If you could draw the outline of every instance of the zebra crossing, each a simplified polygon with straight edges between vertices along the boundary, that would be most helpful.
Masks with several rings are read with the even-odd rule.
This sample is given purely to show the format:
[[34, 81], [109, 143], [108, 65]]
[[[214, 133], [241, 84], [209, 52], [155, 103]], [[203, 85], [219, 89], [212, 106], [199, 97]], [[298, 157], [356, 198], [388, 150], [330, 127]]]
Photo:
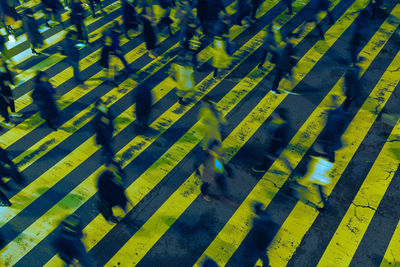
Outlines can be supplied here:
[[[44, 51], [50, 57], [32, 56], [23, 36], [10, 50], [14, 55], [13, 60], [28, 68], [16, 75], [18, 84], [14, 91], [16, 110], [26, 116], [13, 128], [0, 134], [0, 145], [8, 150], [28, 181], [24, 188], [14, 189], [9, 197], [14, 206], [0, 209], [0, 226], [7, 243], [0, 251], [0, 266], [62, 266], [62, 262], [50, 247], [55, 228], [63, 218], [74, 212], [83, 218], [86, 248], [99, 265], [112, 266], [198, 266], [208, 256], [222, 266], [236, 266], [242, 243], [251, 227], [251, 202], [260, 201], [270, 210], [278, 213], [283, 190], [292, 173], [278, 159], [258, 180], [251, 178], [250, 166], [239, 163], [246, 153], [259, 153], [254, 151], [272, 114], [278, 107], [293, 105], [292, 112], [304, 104], [305, 110], [295, 115], [293, 137], [280, 156], [290, 161], [293, 168], [298, 166], [321, 132], [333, 95], [340, 95], [339, 102], [343, 102], [343, 69], [329, 76], [329, 80], [318, 80], [319, 73], [339, 65], [331, 60], [336, 54], [347, 55], [343, 44], [347, 44], [353, 23], [368, 0], [335, 0], [330, 7], [337, 22], [329, 27], [322, 16], [318, 20], [326, 28], [325, 40], [313, 40], [314, 26], [308, 26], [304, 34], [294, 41], [300, 58], [294, 70], [294, 81], [282, 80], [281, 88], [289, 92], [299, 92], [299, 96], [282, 93], [277, 96], [267, 90], [275, 66], [267, 61], [262, 71], [256, 68], [257, 52], [266, 33], [266, 25], [271, 22], [285, 32], [294, 31], [309, 0], [300, 0], [293, 3], [294, 16], [286, 15], [286, 6], [279, 1], [267, 1], [258, 13], [259, 23], [245, 27], [232, 26], [230, 37], [237, 45], [232, 66], [216, 80], [208, 70], [197, 74], [195, 101], [186, 106], [179, 105], [174, 95], [174, 83], [168, 76], [169, 65], [181, 52], [177, 39], [160, 32], [160, 55], [155, 61], [147, 57], [144, 44], [140, 38], [120, 40], [127, 60], [138, 71], [129, 78], [117, 74], [118, 88], [104, 85], [105, 72], [98, 65], [101, 32], [116, 20], [120, 21], [118, 2], [106, 1], [107, 18], [87, 19], [90, 41], [95, 45], [81, 49], [85, 54], [79, 64], [86, 80], [84, 85], [77, 86], [71, 82], [73, 77], [72, 68], [63, 63], [63, 57], [53, 53], [65, 33], [58, 25], [44, 31], [47, 45]], [[353, 187], [349, 202], [334, 208], [343, 210], [341, 218], [329, 215], [332, 222], [322, 247], [307, 243], [311, 238], [310, 233], [319, 234], [316, 224], [331, 221], [312, 207], [300, 201], [289, 202], [280, 218], [280, 227], [268, 250], [271, 266], [342, 266], [357, 265], [358, 250], [372, 220], [380, 208], [380, 204], [397, 173], [398, 160], [391, 151], [398, 141], [399, 123], [387, 131], [385, 142], [376, 148], [377, 152], [364, 176], [357, 177], [359, 186]], [[333, 183], [325, 190], [330, 199], [341, 197], [339, 191], [351, 163], [356, 159], [365, 140], [374, 134], [379, 114], [394, 101], [400, 78], [398, 27], [393, 21], [400, 18], [400, 4], [387, 0], [390, 14], [372, 26], [369, 40], [358, 54], [365, 59], [361, 64], [361, 79], [368, 81], [363, 102], [355, 111], [343, 137], [347, 145], [337, 152], [337, 159], [332, 175]], [[200, 182], [193, 172], [194, 156], [201, 140], [201, 123], [196, 121], [198, 104], [205, 95], [211, 96], [229, 123], [224, 131], [223, 146], [226, 158], [236, 169], [235, 178], [231, 180], [233, 203], [205, 203], [199, 198]], [[129, 175], [126, 191], [132, 203], [127, 216], [121, 224], [111, 225], [97, 212], [95, 180], [104, 169], [90, 126], [96, 96], [116, 113], [114, 139], [117, 159]], [[57, 102], [63, 114], [62, 124], [55, 133], [41, 126], [44, 121], [34, 109], [30, 96], [32, 81], [38, 69], [50, 72], [50, 80], [60, 97]], [[132, 95], [136, 87], [143, 82], [151, 83], [154, 109], [151, 126], [155, 134], [135, 137], [133, 129], [135, 119]], [[399, 217], [392, 218], [391, 233], [384, 250], [369, 266], [400, 266]], [[322, 88], [311, 94], [301, 92], [308, 83], [316, 79]], [[209, 44], [198, 55], [199, 62], [205, 66], [212, 53]], [[227, 13], [235, 14], [235, 2], [229, 2]], [[116, 72], [124, 67], [116, 61]], [[65, 12], [61, 18], [66, 22], [69, 18]], [[389, 108], [394, 113], [400, 114], [400, 110]], [[35, 7], [36, 2], [31, 1], [27, 4]], [[175, 22], [173, 32], [179, 30]]]

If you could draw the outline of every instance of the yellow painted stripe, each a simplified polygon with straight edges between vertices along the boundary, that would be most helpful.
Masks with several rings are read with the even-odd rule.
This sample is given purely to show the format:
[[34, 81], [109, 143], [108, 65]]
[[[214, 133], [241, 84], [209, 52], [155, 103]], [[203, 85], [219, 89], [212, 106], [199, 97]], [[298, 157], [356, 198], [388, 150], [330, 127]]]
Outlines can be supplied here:
[[[88, 178], [58, 203], [63, 203], [61, 212], [59, 204], [58, 204], [48, 211], [11, 242], [0, 252], [6, 260], [7, 264], [13, 264], [17, 262], [56, 227], [59, 220], [73, 209], [79, 208], [89, 197], [93, 195], [95, 190], [92, 184], [93, 191], [89, 194], [87, 199], [85, 198], [83, 192], [88, 192], [87, 184], [92, 183], [93, 177], [97, 177], [99, 172], [104, 168], [100, 167], [97, 171]], [[178, 104], [176, 104], [160, 117], [152, 124], [152, 127], [158, 129], [160, 134], [170, 127], [172, 124], [185, 114], [194, 103], [183, 109], [182, 113], [178, 112], [183, 108]], [[122, 159], [130, 158], [130, 161], [151, 144], [150, 140], [154, 141], [156, 137], [151, 138], [139, 136], [123, 148], [120, 154]], [[195, 87], [204, 94], [208, 92], [219, 83], [212, 79], [212, 74], [209, 74], [205, 80]], [[248, 48], [240, 52], [249, 54], [246, 56], [242, 56], [240, 62], [243, 62], [250, 54]], [[71, 200], [74, 205], [69, 210], [65, 207], [66, 203], [71, 203]], [[24, 239], [25, 232], [29, 232], [29, 240]], [[254, 38], [259, 42], [263, 39], [258, 38]], [[133, 145], [131, 143], [138, 140], [141, 140]], [[134, 151], [133, 147], [140, 151]], [[123, 165], [127, 164], [125, 160]], [[197, 102], [201, 99], [198, 97]], [[238, 63], [234, 69], [240, 64]], [[85, 186], [82, 190], [81, 186]], [[45, 223], [47, 227], [43, 227]], [[236, 54], [240, 54], [238, 51]]]
[[[21, 138], [41, 125], [44, 121], [40, 117], [38, 112], [33, 115], [17, 126], [13, 128], [1, 135], [0, 143], [4, 149], [6, 148]], [[99, 79], [97, 79], [97, 83], [89, 80], [84, 83], [91, 86], [84, 88], [77, 86], [62, 97], [65, 101], [58, 106], [62, 110], [69, 106], [72, 103], [76, 101], [81, 97], [88, 93], [101, 83]], [[72, 67], [68, 67], [68, 68], [50, 79], [55, 88], [67, 80], [73, 78], [73, 72]], [[147, 52], [144, 42], [127, 54], [125, 56], [129, 64], [136, 60]], [[30, 92], [29, 92], [16, 100], [16, 109], [18, 112], [21, 108], [25, 107], [31, 103]], [[81, 61], [81, 68], [88, 67], [91, 62], [92, 64], [95, 58], [99, 58], [100, 53], [100, 49], [99, 49]], [[210, 57], [210, 47], [208, 47], [199, 53], [199, 62], [202, 60], [207, 61]], [[98, 77], [105, 76], [104, 70], [91, 77], [92, 79]], [[164, 36], [159, 36], [160, 43], [168, 37]], [[233, 4], [229, 5], [226, 9], [232, 11]], [[237, 32], [235, 37], [245, 30], [243, 28], [242, 31]], [[159, 64], [156, 61], [155, 64]], [[172, 31], [177, 31], [177, 29]]]
[[[35, 65], [27, 70], [22, 72], [15, 76], [16, 81], [18, 86], [23, 84], [35, 76], [36, 71], [40, 70], [44, 71], [48, 69], [65, 58], [60, 53], [55, 53]], [[93, 31], [89, 33], [89, 41], [94, 42], [101, 38], [102, 33], [107, 27], [111, 26], [114, 21], [122, 22], [120, 15], [115, 19], [110, 21]], [[66, 33], [68, 29], [59, 32], [46, 39], [46, 43], [49, 45], [54, 45], [63, 40]], [[81, 62], [80, 66], [81, 70], [86, 69], [85, 64], [88, 60], [84, 60], [89, 57], [87, 56], [79, 61]], [[111, 5], [107, 8], [109, 12], [117, 10], [120, 7], [116, 5]], [[95, 19], [90, 19], [87, 24], [88, 26], [93, 23], [100, 19], [97, 18]], [[122, 45], [128, 42], [128, 40], [122, 37], [121, 42]], [[31, 57], [31, 56], [32, 56], [29, 48], [23, 52], [27, 54]], [[101, 49], [99, 49], [94, 52], [90, 54], [92, 55]], [[18, 106], [16, 107], [22, 109], [23, 107]], [[16, 62], [20, 63], [19, 61]], [[93, 62], [93, 60], [90, 61]]]
[[[359, 244], [369, 225], [387, 189], [390, 184], [399, 165], [400, 160], [393, 156], [392, 149], [394, 145], [398, 146], [400, 127], [400, 121], [398, 121], [387, 140], [364, 181], [357, 194], [350, 205], [339, 226], [321, 258], [317, 266], [345, 266], [349, 265]], [[400, 76], [400, 71], [395, 74]], [[347, 154], [341, 153], [342, 154], [347, 156]]]
[[[199, 264], [207, 256], [213, 259], [220, 265], [225, 265], [243, 240], [250, 229], [251, 225], [252, 214], [250, 205], [255, 200], [259, 201], [268, 206], [274, 196], [287, 179], [288, 175], [284, 174], [277, 174], [277, 170], [287, 172], [281, 161], [276, 161], [270, 168], [270, 169], [253, 189], [235, 213], [202, 255], [196, 263]], [[310, 49], [304, 57], [300, 60], [294, 73], [296, 84], [311, 70], [322, 56], [351, 24], [358, 15], [354, 12], [360, 4], [356, 1], [339, 19], [336, 24], [329, 29], [325, 34], [326, 42], [319, 42]], [[319, 129], [322, 124], [323, 115], [320, 113], [329, 105], [328, 96], [317, 108], [300, 130], [304, 136], [308, 136], [310, 129]], [[297, 165], [301, 158], [289, 155], [291, 153], [286, 150], [282, 153], [282, 157], [290, 160], [293, 167]], [[294, 151], [303, 151], [305, 143], [299, 147]], [[306, 132], [301, 130], [307, 128]], [[287, 147], [293, 147], [292, 144]], [[276, 265], [280, 267], [285, 265]], [[296, 163], [292, 162], [296, 159]], [[265, 192], [269, 192], [268, 196]], [[316, 123], [321, 121], [321, 124]]]
[[[275, 240], [272, 243], [269, 249], [269, 253], [271, 264], [278, 265], [286, 265], [299, 245], [303, 237], [311, 225], [310, 221], [304, 215], [305, 209], [312, 214], [317, 214], [312, 208], [299, 202], [277, 233]], [[361, 52], [360, 55], [367, 59], [361, 64], [362, 66], [361, 76], [363, 75], [374, 59], [379, 53], [395, 30], [395, 26], [389, 24], [386, 20], [375, 35], [370, 40]], [[322, 129], [323, 123], [322, 117], [318, 111], [315, 115], [318, 119], [314, 119], [314, 121], [318, 122], [319, 127], [313, 128], [315, 132], [311, 135], [316, 137]], [[336, 93], [339, 93], [343, 91], [343, 76], [335, 85], [332, 91]], [[302, 147], [308, 148], [315, 140], [313, 137], [309, 142], [301, 138], [296, 143], [302, 143]], [[399, 15], [400, 7], [398, 4], [392, 12], [392, 15]], [[363, 138], [358, 135], [350, 135], [351, 138], [357, 138], [361, 142]], [[375, 105], [367, 108], [375, 113]], [[373, 96], [380, 87], [371, 92], [371, 96]], [[362, 120], [366, 120], [363, 116], [355, 118]], [[364, 130], [367, 131], [372, 124], [370, 126], [366, 125]], [[362, 135], [364, 131], [357, 131], [358, 134]], [[299, 156], [292, 155], [291, 158], [299, 158]], [[324, 98], [327, 100], [327, 104], [329, 104], [329, 98]], [[361, 121], [358, 125], [363, 124]], [[327, 97], [330, 97], [330, 93]]]
[[[157, 211], [134, 235], [118, 252], [107, 264], [107, 266], [115, 266], [119, 264], [125, 265], [137, 264], [148, 251], [169, 228], [174, 222], [197, 197], [199, 193], [199, 181], [192, 175], [184, 183]], [[272, 112], [280, 103], [279, 97], [281, 101], [285, 98], [280, 95], [276, 100], [274, 95], [268, 94], [227, 138], [223, 143], [224, 151], [227, 155], [226, 160], [229, 160], [266, 120]], [[164, 171], [165, 166], [155, 174], [150, 177], [161, 176], [160, 172]], [[250, 86], [241, 83], [238, 87], [238, 90], [241, 86], [248, 87]], [[197, 143], [201, 140], [190, 140], [191, 143]], [[174, 162], [179, 162], [180, 158], [173, 158]], [[148, 234], [151, 228], [151, 235]]]
[[399, 255], [400, 247], [400, 220], [393, 234], [382, 261], [380, 265], [380, 267], [396, 267], [400, 266], [400, 259]]
[[[55, 184], [90, 156], [98, 150], [90, 138], [81, 145], [62, 160], [28, 185], [11, 199], [18, 203], [23, 199], [25, 200], [13, 209], [0, 209], [1, 219], [0, 225], [4, 225], [26, 207], [47, 190], [49, 187], [44, 190], [37, 190], [45, 184], [49, 186]], [[86, 113], [78, 115], [73, 118], [62, 126], [66, 131], [56, 136], [51, 134], [40, 141], [41, 146], [49, 146], [54, 147], [54, 143], [59, 143], [60, 136], [66, 138], [65, 135], [70, 135], [89, 121], [91, 114], [90, 112], [93, 107], [93, 104], [85, 109]], [[108, 92], [102, 99], [109, 105], [113, 103], [134, 89], [139, 84], [131, 79], [127, 79], [121, 84], [119, 88], [115, 88]], [[171, 81], [168, 77], [156, 87], [155, 95], [165, 95], [171, 88]], [[168, 59], [164, 64], [154, 68], [154, 63], [150, 63], [139, 72], [146, 73], [146, 69], [153, 69], [148, 74], [146, 79], [164, 65], [177, 56]], [[20, 167], [21, 171], [45, 153], [40, 152], [41, 155], [30, 157], [27, 155], [29, 160]], [[35, 149], [40, 149], [36, 143], [34, 149], [28, 149], [28, 152], [35, 153]], [[116, 121], [116, 128], [119, 125]], [[77, 126], [73, 122], [78, 122]], [[60, 173], [60, 168], [64, 171]], [[47, 178], [51, 177], [50, 182]], [[49, 150], [47, 147], [45, 151]], [[84, 155], [85, 157], [79, 156]]]
[[[65, 38], [63, 38], [66, 33], [70, 27], [67, 27], [66, 30], [62, 30], [56, 33], [44, 40], [44, 46], [40, 49], [43, 50], [63, 40]], [[23, 51], [12, 57], [12, 61], [13, 60], [19, 64], [33, 57], [34, 57], [29, 48]], [[100, 17], [94, 18], [90, 14], [85, 20], [85, 25], [88, 26], [96, 22], [101, 19], [103, 18]], [[116, 4], [112, 3], [105, 8], [106, 11], [110, 12], [117, 10], [120, 6], [120, 4]], [[61, 16], [61, 20], [64, 22], [68, 20], [69, 20], [69, 15], [70, 11], [63, 13]], [[35, 16], [37, 20], [38, 19], [44, 15], [40, 13], [39, 17]]]

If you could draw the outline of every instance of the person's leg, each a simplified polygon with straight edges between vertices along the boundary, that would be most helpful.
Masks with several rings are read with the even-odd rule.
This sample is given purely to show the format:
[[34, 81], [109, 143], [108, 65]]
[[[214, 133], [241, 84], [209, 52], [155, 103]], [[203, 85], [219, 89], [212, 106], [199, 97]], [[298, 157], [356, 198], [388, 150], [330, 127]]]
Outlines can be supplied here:
[[320, 39], [323, 40], [324, 40], [324, 34], [321, 24], [318, 23], [317, 20], [312, 21], [315, 23], [317, 29], [320, 36]]
[[322, 209], [319, 209], [323, 212], [327, 212], [328, 210], [328, 204], [323, 191], [323, 186], [319, 185], [316, 185], [318, 190], [319, 197], [320, 197], [323, 204], [323, 205]]
[[275, 77], [273, 83], [271, 90], [271, 91], [275, 93], [279, 93], [279, 91], [277, 90], [279, 86], [279, 84], [284, 74], [284, 72], [282, 70], [278, 69], [278, 72], [277, 72]]
[[1, 191], [0, 192], [0, 206], [10, 206], [12, 205], [7, 196]]
[[6, 123], [9, 123], [10, 122], [8, 110], [7, 106], [3, 106], [5, 107], [0, 107], [0, 113], [1, 115], [4, 119]]
[[204, 200], [208, 201], [212, 201], [211, 200], [208, 193], [209, 185], [209, 183], [203, 182], [200, 189], [201, 190], [201, 194]]
[[262, 53], [260, 63], [258, 64], [258, 68], [262, 68], [265, 62], [267, 55], [268, 54], [266, 49], [264, 48], [262, 48]]
[[292, 1], [293, 0], [285, 0], [286, 5], [287, 3], [288, 10], [288, 14], [291, 15], [293, 14]]

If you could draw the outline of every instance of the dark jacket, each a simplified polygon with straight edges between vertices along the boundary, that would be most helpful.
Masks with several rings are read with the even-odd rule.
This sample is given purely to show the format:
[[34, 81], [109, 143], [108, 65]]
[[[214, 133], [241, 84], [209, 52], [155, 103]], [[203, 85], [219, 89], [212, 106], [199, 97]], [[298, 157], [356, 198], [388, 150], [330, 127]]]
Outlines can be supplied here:
[[41, 117], [46, 120], [49, 120], [57, 118], [58, 116], [59, 111], [54, 98], [55, 91], [50, 83], [48, 82], [47, 82], [40, 81], [35, 83], [35, 86], [32, 95], [31, 95], [34, 102], [37, 106], [38, 106]]
[[82, 6], [81, 3], [76, 3], [72, 2], [70, 7], [71, 9], [70, 17], [71, 19], [71, 24], [83, 24], [84, 19], [85, 15], [85, 11]]
[[149, 86], [142, 84], [143, 85], [139, 86], [138, 90], [135, 95], [135, 99], [134, 100], [136, 104], [136, 108], [135, 111], [137, 119], [140, 121], [148, 116], [149, 112], [150, 113], [152, 102], [151, 88]]
[[106, 113], [99, 111], [98, 111], [93, 120], [93, 123], [94, 129], [96, 133], [96, 140], [97, 144], [101, 145], [105, 143], [110, 141], [113, 135], [114, 130], [113, 119], [114, 119], [111, 113], [110, 112]]
[[27, 35], [27, 38], [34, 48], [38, 47], [42, 45], [43, 45], [43, 41], [44, 39], [42, 35], [39, 31], [39, 26], [33, 16], [24, 16], [22, 20], [22, 26]]
[[80, 58], [80, 55], [79, 50], [76, 46], [77, 42], [76, 40], [70, 38], [66, 38], [63, 43], [63, 52], [67, 57], [70, 60], [74, 62], [79, 62]]
[[112, 206], [119, 206], [124, 208], [128, 200], [125, 194], [123, 183], [124, 175], [123, 173], [115, 174], [109, 170], [105, 170], [99, 177], [97, 183], [98, 193], [100, 198], [108, 203]]

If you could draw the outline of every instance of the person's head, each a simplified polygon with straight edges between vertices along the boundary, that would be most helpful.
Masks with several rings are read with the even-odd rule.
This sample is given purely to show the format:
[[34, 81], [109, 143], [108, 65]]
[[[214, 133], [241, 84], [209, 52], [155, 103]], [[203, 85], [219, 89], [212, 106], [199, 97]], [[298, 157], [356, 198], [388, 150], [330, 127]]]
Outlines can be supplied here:
[[215, 139], [213, 140], [209, 143], [208, 148], [210, 151], [219, 152], [220, 152], [221, 148], [221, 142]]
[[260, 215], [265, 212], [265, 208], [263, 204], [261, 202], [257, 202], [257, 201], [253, 203], [252, 206], [253, 211], [256, 215]]
[[47, 74], [43, 71], [38, 71], [36, 76], [36, 80], [38, 81], [47, 82], [48, 80]]
[[95, 101], [94, 105], [97, 110], [103, 112], [103, 113], [107, 113], [108, 112], [108, 108], [100, 98], [99, 98]]
[[283, 120], [286, 121], [288, 120], [288, 116], [287, 111], [285, 108], [280, 107], [280, 109], [279, 107], [276, 113], [276, 117], [278, 117]]
[[34, 14], [32, 10], [29, 8], [28, 8], [24, 10], [24, 14], [27, 16], [32, 16]]

